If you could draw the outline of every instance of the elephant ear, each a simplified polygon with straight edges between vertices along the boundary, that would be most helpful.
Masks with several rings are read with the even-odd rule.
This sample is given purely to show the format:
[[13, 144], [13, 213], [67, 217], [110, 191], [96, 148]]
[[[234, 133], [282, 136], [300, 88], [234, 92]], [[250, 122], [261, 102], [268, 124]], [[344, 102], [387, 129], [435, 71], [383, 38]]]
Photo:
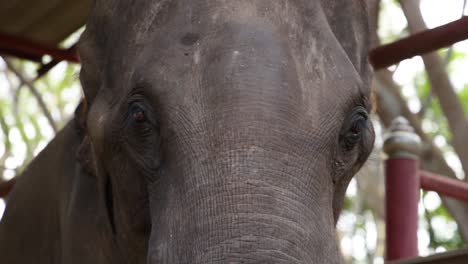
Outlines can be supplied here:
[[105, 58], [109, 56], [109, 50], [113, 50], [105, 47], [114, 47], [111, 32], [113, 20], [114, 5], [113, 1], [105, 0], [101, 1], [95, 0], [92, 5], [85, 29], [80, 38], [78, 45], [78, 53], [80, 58], [81, 66], [79, 77], [84, 97], [75, 112], [75, 123], [82, 139], [82, 142], [77, 154], [77, 158], [87, 172], [95, 174], [94, 166], [92, 161], [91, 142], [88, 132], [88, 126], [87, 122], [89, 110], [102, 87], [103, 70], [110, 65], [106, 65]]
[[87, 105], [91, 105], [98, 92], [100, 85], [99, 77], [101, 73], [101, 65], [100, 56], [96, 56], [96, 44], [92, 32], [92, 28], [88, 27], [83, 33], [80, 38], [78, 46], [78, 51], [81, 63], [80, 80], [84, 95]]
[[76, 153], [76, 157], [85, 172], [91, 175], [95, 175], [91, 157], [91, 143], [87, 131], [86, 121], [87, 117], [87, 104], [86, 100], [82, 100], [75, 111], [75, 119], [74, 117], [75, 126], [78, 132], [78, 135], [81, 139], [81, 143], [78, 148]]
[[74, 117], [75, 126], [82, 141], [77, 151], [76, 156], [85, 172], [95, 175], [92, 162], [91, 147], [91, 142], [87, 130], [87, 118], [89, 109], [100, 89], [100, 64], [99, 59], [95, 54], [95, 48], [94, 50], [95, 43], [92, 32], [92, 28], [87, 27], [81, 36], [79, 41], [78, 48], [81, 64], [80, 77], [80, 81], [84, 96], [84, 97], [75, 111], [75, 119]]
[[[366, 82], [370, 80], [371, 73], [369, 64], [367, 58], [367, 54], [370, 44], [370, 35], [368, 5], [369, 0], [349, 1], [348, 0], [334, 1], [322, 0], [322, 5], [330, 28], [347, 55], [349, 59], [353, 64], [355, 68], [365, 80]], [[347, 23], [343, 23], [343, 18], [348, 18]]]
[[99, 25], [100, 23], [109, 20], [102, 18], [111, 16], [103, 12], [102, 4], [112, 2], [108, 0], [93, 0], [90, 7], [85, 29], [81, 35], [78, 44], [78, 52], [81, 64], [80, 79], [86, 103], [89, 107], [91, 105], [98, 92], [100, 86], [99, 83], [99, 77], [101, 70], [102, 63], [100, 61], [102, 56], [97, 56], [98, 52], [97, 47], [102, 46], [99, 40], [105, 39], [106, 33], [104, 30], [107, 25]]

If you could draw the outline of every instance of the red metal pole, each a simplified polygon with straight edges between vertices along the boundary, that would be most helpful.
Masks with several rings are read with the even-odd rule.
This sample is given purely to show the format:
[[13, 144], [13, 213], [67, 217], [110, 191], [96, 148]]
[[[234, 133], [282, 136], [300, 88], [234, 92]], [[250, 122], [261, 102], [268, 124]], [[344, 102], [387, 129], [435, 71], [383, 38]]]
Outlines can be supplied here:
[[402, 118], [398, 118], [392, 123], [391, 131], [385, 140], [384, 149], [388, 156], [385, 166], [386, 200], [385, 198], [386, 214], [386, 261], [394, 260], [419, 256], [418, 255], [417, 230], [418, 226], [418, 216], [419, 180], [419, 163], [418, 156], [420, 141], [406, 120]]
[[376, 48], [369, 53], [369, 60], [370, 62], [376, 70], [390, 66], [403, 60], [417, 55], [421, 55], [441, 48], [449, 46], [457, 42], [464, 40], [468, 38], [468, 17], [464, 17], [460, 19], [442, 26], [418, 33], [390, 44], [380, 46]]
[[434, 191], [441, 195], [461, 200], [468, 203], [468, 184], [462, 181], [441, 176], [425, 171], [420, 171], [420, 180], [421, 188], [428, 191]]
[[44, 55], [48, 55], [52, 57], [52, 59], [60, 61], [64, 60], [66, 61], [78, 63], [79, 61], [79, 57], [76, 49], [69, 50], [61, 49], [50, 47], [10, 35], [4, 33], [0, 33], [0, 53], [17, 56], [25, 58], [34, 60], [38, 60]]
[[417, 160], [408, 158], [391, 158], [386, 161], [385, 175], [386, 173], [386, 260], [395, 260], [405, 258], [414, 257], [418, 255], [417, 240], [418, 207], [419, 187], [418, 171], [419, 165]]

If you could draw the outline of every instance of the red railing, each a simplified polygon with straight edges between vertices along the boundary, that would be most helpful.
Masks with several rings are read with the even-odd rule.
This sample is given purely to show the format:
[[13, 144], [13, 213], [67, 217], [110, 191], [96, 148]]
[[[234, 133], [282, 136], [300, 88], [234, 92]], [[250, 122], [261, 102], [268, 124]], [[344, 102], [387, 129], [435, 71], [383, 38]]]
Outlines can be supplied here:
[[435, 174], [430, 172], [424, 171], [420, 171], [419, 174], [421, 188], [427, 191], [434, 191], [441, 195], [459, 200], [468, 203], [468, 183], [459, 180], [453, 179]]
[[80, 61], [76, 48], [68, 49], [61, 49], [44, 45], [19, 37], [3, 33], [0, 32], [0, 54], [10, 55], [30, 60], [41, 62], [43, 55], [48, 55], [55, 61], [67, 61], [77, 63]]
[[468, 17], [463, 17], [463, 18], [439, 27], [418, 33], [390, 44], [380, 46], [376, 48], [369, 53], [369, 60], [375, 69], [379, 69], [387, 67], [406, 59], [433, 51], [445, 47], [449, 46], [457, 42], [464, 40], [468, 38]]
[[385, 163], [386, 200], [385, 198], [386, 212], [386, 260], [396, 260], [415, 257], [418, 256], [418, 242], [417, 238], [418, 220], [418, 201], [420, 189], [437, 192], [442, 195], [468, 202], [468, 184], [462, 181], [441, 176], [428, 172], [419, 170], [419, 161], [418, 157], [420, 145], [420, 141], [417, 135], [413, 131], [405, 119], [399, 118], [393, 122], [390, 132], [385, 140], [384, 147], [384, 151], [388, 154], [388, 158]]

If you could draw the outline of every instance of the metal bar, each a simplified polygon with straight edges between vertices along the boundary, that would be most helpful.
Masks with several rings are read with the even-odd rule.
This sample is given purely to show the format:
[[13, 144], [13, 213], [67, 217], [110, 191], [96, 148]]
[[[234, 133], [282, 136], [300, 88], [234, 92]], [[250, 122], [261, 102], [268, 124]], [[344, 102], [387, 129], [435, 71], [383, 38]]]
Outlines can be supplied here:
[[420, 186], [419, 185], [419, 161], [418, 156], [420, 145], [420, 140], [409, 125], [407, 120], [403, 118], [398, 118], [392, 122], [391, 130], [384, 142], [384, 150], [387, 154], [388, 158], [385, 163], [385, 194], [386, 248], [386, 260], [389, 261], [419, 256], [418, 255], [417, 230], [418, 226], [418, 203]]
[[1, 48], [1, 43], [0, 45], [0, 55], [7, 55], [15, 57], [22, 59], [24, 59], [40, 63], [42, 60], [42, 56], [37, 56], [29, 54], [24, 53], [14, 49], [9, 49]]
[[[43, 64], [37, 71], [37, 75], [35, 78], [36, 81], [46, 74], [53, 68], [62, 61], [56, 60], [55, 59], [45, 64]], [[77, 43], [76, 43], [66, 50], [69, 51], [73, 52], [77, 47]]]
[[16, 178], [14, 178], [8, 181], [2, 182], [0, 184], [0, 198], [4, 198], [5, 197], [10, 193], [14, 186], [16, 182]]
[[441, 195], [460, 200], [468, 203], [468, 183], [459, 180], [453, 179], [446, 177], [437, 175], [430, 172], [424, 171], [420, 171], [420, 184], [422, 189], [429, 191], [435, 191]]
[[438, 253], [425, 257], [421, 257], [402, 260], [398, 261], [392, 261], [385, 264], [466, 264], [468, 259], [468, 249], [464, 249], [454, 250], [442, 253]]
[[449, 46], [457, 42], [464, 40], [468, 38], [468, 17], [463, 17], [460, 19], [442, 26], [418, 33], [390, 44], [380, 46], [372, 50], [369, 54], [369, 60], [370, 62], [376, 70], [390, 66], [403, 60], [417, 55], [421, 55], [445, 47]]
[[53, 60], [63, 61], [63, 60], [76, 63], [79, 63], [79, 57], [76, 49], [69, 50], [54, 48], [43, 45], [4, 33], [0, 33], [0, 53], [8, 55], [12, 55], [35, 60], [40, 59], [43, 55], [47, 55], [51, 56]]
[[417, 159], [401, 158], [391, 158], [386, 161], [385, 169], [386, 181], [386, 198], [385, 202], [386, 210], [386, 260], [394, 260], [419, 256], [418, 255], [417, 241], [418, 215], [419, 181], [418, 177], [419, 163]]

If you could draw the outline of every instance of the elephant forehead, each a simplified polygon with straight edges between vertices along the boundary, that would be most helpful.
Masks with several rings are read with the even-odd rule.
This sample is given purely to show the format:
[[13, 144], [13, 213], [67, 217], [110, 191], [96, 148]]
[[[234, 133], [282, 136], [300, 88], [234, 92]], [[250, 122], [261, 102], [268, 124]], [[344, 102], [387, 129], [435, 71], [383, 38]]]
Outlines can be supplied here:
[[[172, 68], [181, 70], [172, 82], [184, 79], [194, 64], [186, 62], [186, 58], [181, 59], [167, 58], [176, 54], [192, 57], [197, 66], [208, 54], [201, 49], [197, 50], [198, 44], [205, 42], [209, 48], [211, 40], [222, 35], [226, 23], [247, 23], [254, 20], [265, 27], [257, 29], [257, 33], [273, 41], [288, 40], [287, 47], [295, 60], [296, 72], [302, 89], [312, 86], [333, 87], [343, 87], [345, 79], [354, 84], [346, 86], [365, 94], [369, 93], [369, 86], [353, 83], [364, 77], [365, 84], [369, 75], [364, 45], [346, 45], [346, 40], [350, 38], [350, 43], [362, 43], [356, 39], [354, 31], [365, 32], [365, 26], [357, 26], [351, 31], [338, 31], [329, 22], [330, 18], [326, 13], [331, 9], [330, 5], [322, 7], [319, 1], [249, 1], [245, 0], [233, 1], [174, 1], [145, 1], [140, 5], [130, 5], [117, 1], [107, 5], [110, 9], [114, 8], [116, 13], [109, 17], [102, 15], [109, 11], [95, 10], [82, 41], [83, 69], [94, 67], [101, 70], [100, 76], [93, 79], [104, 79], [109, 89], [122, 89], [120, 84], [130, 82], [122, 79], [134, 77], [134, 72], [138, 72], [146, 59], [151, 58], [151, 63], [159, 67], [156, 71], [168, 73]], [[232, 53], [233, 58], [245, 51], [234, 48], [228, 36], [218, 46]], [[355, 15], [360, 10], [351, 12], [346, 18], [357, 25], [361, 23], [361, 16]], [[278, 33], [273, 37], [261, 33], [271, 31], [271, 25]], [[343, 5], [348, 9], [357, 9], [352, 5]], [[100, 86], [84, 87], [85, 91]], [[124, 14], [118, 15], [123, 9], [128, 11]], [[261, 47], [257, 47], [257, 52], [262, 53]], [[264, 41], [265, 48], [270, 44]], [[244, 48], [251, 44], [245, 42]], [[98, 2], [97, 6], [105, 4]]]
[[[114, 61], [116, 57], [125, 57], [127, 53], [137, 53], [138, 47], [142, 45], [154, 32], [163, 30], [177, 19], [177, 27], [169, 29], [173, 31], [202, 26], [204, 20], [228, 20], [233, 17], [256, 17], [264, 19], [276, 24], [288, 24], [290, 34], [311, 35], [317, 31], [333, 33], [346, 51], [354, 65], [360, 70], [363, 61], [366, 38], [368, 30], [366, 12], [362, 1], [312, 1], [298, 0], [282, 1], [260, 0], [240, 0], [236, 1], [216, 0], [212, 1], [202, 0], [175, 0], [141, 1], [136, 5], [129, 1], [111, 0], [97, 0], [95, 4], [93, 11], [87, 24], [87, 31], [82, 40], [83, 46], [90, 45], [94, 48], [83, 50], [83, 57], [93, 57], [103, 65], [108, 64], [110, 59]], [[339, 23], [337, 21], [346, 21], [347, 23]], [[325, 17], [325, 19], [317, 19], [317, 17]], [[88, 54], [89, 49], [94, 54]], [[343, 24], [350, 25], [343, 28]]]

